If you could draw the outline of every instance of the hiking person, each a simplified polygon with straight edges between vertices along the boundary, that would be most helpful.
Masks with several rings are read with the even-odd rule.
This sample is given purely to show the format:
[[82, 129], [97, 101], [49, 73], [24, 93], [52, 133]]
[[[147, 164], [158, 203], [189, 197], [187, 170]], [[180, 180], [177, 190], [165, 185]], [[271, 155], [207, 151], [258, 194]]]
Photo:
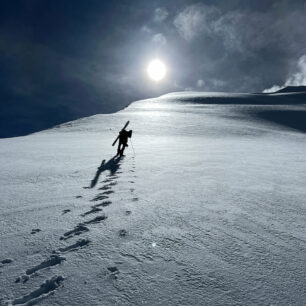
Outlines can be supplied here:
[[123, 154], [126, 146], [127, 148], [128, 146], [127, 141], [128, 143], [128, 138], [131, 138], [132, 134], [132, 130], [128, 131], [124, 130], [121, 130], [119, 133], [119, 142], [117, 151], [117, 155], [123, 156]]
[[119, 138], [119, 142], [117, 150], [117, 155], [115, 156], [123, 156], [124, 151], [125, 149], [128, 145], [128, 138], [131, 138], [132, 136], [132, 130], [128, 131], [124, 129], [129, 125], [129, 120], [121, 131], [120, 131], [118, 136], [114, 142], [113, 145], [113, 147]]

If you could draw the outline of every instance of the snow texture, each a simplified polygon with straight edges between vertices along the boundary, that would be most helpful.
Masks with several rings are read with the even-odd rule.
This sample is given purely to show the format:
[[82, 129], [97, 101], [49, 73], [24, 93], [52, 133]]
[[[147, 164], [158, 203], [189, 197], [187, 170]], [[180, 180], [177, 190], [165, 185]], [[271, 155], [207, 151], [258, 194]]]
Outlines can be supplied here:
[[[102, 114], [74, 121], [28, 136], [0, 140], [1, 172], [0, 232], [1, 236], [0, 263], [0, 304], [7, 305], [268, 305], [303, 305], [306, 300], [305, 282], [306, 276], [305, 256], [306, 252], [306, 188], [306, 93], [251, 94], [203, 93], [189, 92], [168, 94], [159, 98], [134, 102], [129, 107], [115, 114]], [[115, 158], [116, 148], [110, 146], [127, 120], [131, 120], [128, 129], [133, 129], [133, 136], [124, 158]]]

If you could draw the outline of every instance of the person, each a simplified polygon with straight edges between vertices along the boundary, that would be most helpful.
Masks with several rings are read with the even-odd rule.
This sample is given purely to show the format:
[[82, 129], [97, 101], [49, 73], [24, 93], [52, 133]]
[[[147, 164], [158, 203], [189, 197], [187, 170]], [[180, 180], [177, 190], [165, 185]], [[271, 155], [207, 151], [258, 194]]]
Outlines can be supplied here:
[[122, 129], [119, 133], [119, 142], [117, 152], [117, 156], [123, 156], [124, 151], [127, 146], [128, 148], [128, 138], [131, 138], [132, 136], [132, 130], [128, 131], [127, 131], [124, 129]]

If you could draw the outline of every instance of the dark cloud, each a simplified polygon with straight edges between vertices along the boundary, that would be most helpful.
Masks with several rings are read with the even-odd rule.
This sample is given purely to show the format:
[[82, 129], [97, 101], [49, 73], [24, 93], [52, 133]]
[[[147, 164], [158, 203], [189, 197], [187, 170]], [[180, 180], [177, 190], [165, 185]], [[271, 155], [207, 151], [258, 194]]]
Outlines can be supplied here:
[[[120, 109], [131, 101], [170, 92], [188, 89], [213, 91], [254, 92], [261, 91], [274, 85], [305, 84], [306, 24], [306, 10], [305, 1], [270, 0], [237, 0], [203, 1], [175, 0], [157, 1], [124, 0], [115, 2], [92, 0], [87, 1], [31, 0], [24, 1], [13, 0], [0, 2], [0, 54], [1, 136], [18, 135], [45, 128], [57, 123], [101, 112], [112, 112]], [[160, 58], [168, 65], [167, 79], [158, 84], [151, 82], [146, 76], [146, 66], [152, 58]], [[14, 127], [6, 132], [9, 125]]]

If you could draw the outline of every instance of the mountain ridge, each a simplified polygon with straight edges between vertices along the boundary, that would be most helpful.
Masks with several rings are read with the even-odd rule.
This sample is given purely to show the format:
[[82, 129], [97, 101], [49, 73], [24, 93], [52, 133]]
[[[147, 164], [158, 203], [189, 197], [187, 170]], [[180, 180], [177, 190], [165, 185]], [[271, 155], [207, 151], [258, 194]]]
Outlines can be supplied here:
[[287, 86], [275, 92], [272, 93], [297, 93], [299, 92], [306, 93], [306, 86]]

